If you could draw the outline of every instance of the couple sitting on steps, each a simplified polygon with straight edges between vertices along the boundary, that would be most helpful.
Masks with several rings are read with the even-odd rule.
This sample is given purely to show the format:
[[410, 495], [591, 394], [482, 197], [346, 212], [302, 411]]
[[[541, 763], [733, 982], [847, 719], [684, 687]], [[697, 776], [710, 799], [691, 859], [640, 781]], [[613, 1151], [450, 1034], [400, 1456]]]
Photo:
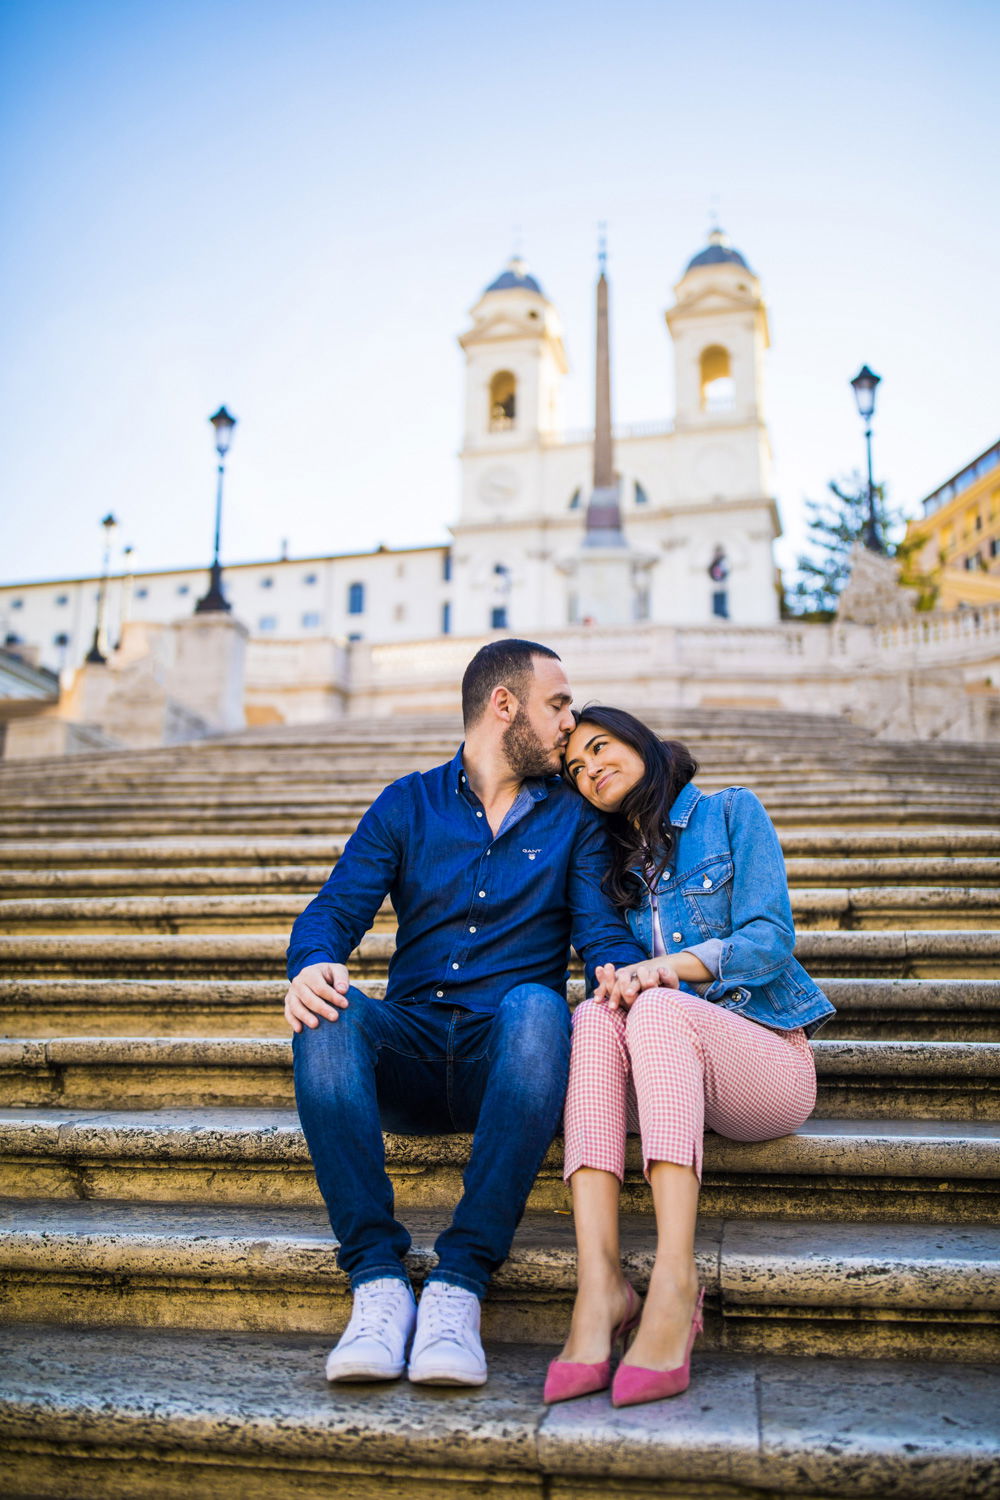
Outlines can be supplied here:
[[[799, 1128], [815, 1104], [815, 1074], [807, 1036], [833, 1009], [792, 956], [794, 933], [782, 855], [773, 826], [753, 793], [739, 787], [706, 796], [691, 781], [697, 767], [684, 745], [661, 741], [634, 716], [611, 708], [571, 709], [571, 690], [556, 654], [535, 642], [499, 639], [476, 653], [462, 681], [465, 742], [449, 764], [390, 784], [364, 815], [328, 882], [293, 925], [285, 1015], [294, 1032], [295, 1099], [353, 1296], [352, 1318], [327, 1363], [328, 1380], [409, 1380], [429, 1385], [481, 1385], [488, 1375], [480, 1338], [480, 1303], [491, 1275], [505, 1260], [536, 1174], [564, 1113], [565, 1175], [571, 1184], [578, 1251], [578, 1289], [567, 1345], [549, 1367], [544, 1399], [551, 1402], [611, 1387], [616, 1406], [657, 1399], [685, 1389], [701, 1314], [694, 1241], [705, 1126], [738, 1141], [770, 1139]], [[381, 1130], [407, 1134], [472, 1132], [473, 1143], [455, 1216], [436, 1242], [437, 1259], [417, 1306], [404, 1262], [411, 1237], [396, 1219]], [[627, 1131], [638, 1131], [656, 1216], [657, 1250], [644, 1305], [620, 1268], [618, 1207]], [[384, 999], [373, 999], [351, 983], [346, 963], [388, 893], [399, 928]], [[570, 943], [584, 960], [590, 995], [570, 1018], [565, 992]], [[635, 1332], [611, 1382], [611, 1356]]]

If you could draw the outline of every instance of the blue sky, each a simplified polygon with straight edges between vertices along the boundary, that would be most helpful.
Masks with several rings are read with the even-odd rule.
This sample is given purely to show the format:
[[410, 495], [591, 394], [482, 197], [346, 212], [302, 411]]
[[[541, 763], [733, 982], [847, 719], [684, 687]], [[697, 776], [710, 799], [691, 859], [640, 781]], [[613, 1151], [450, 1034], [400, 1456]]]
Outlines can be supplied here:
[[222, 555], [232, 561], [274, 556], [285, 538], [293, 555], [442, 540], [457, 508], [462, 362], [456, 340], [481, 289], [502, 267], [518, 230], [525, 255], [564, 319], [571, 369], [567, 421], [581, 426], [590, 416], [596, 224], [609, 224], [616, 419], [625, 422], [669, 417], [673, 400], [663, 311], [686, 261], [704, 242], [711, 205], [763, 281], [773, 328], [766, 391], [787, 564], [801, 535], [803, 499], [863, 462], [862, 431], [847, 381], [865, 361], [883, 376], [876, 422], [876, 471], [905, 510], [998, 436], [1000, 145], [995, 99], [1000, 10], [994, 3], [746, 4], [432, 4], [155, 0], [5, 0], [0, 7], [0, 342], [0, 578], [21, 579], [91, 572], [100, 560], [100, 516], [113, 509], [142, 569], [209, 560], [214, 461], [207, 418], [223, 401], [239, 419], [229, 464]]

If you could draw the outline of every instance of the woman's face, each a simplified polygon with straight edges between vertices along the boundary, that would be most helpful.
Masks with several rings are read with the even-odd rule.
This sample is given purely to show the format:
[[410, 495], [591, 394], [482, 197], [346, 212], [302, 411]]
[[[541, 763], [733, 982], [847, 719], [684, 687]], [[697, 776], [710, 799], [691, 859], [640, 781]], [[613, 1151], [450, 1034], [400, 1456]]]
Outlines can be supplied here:
[[596, 807], [605, 812], [617, 811], [625, 796], [641, 779], [645, 772], [645, 763], [637, 751], [609, 732], [583, 719], [570, 736], [565, 753], [567, 774], [579, 792]]

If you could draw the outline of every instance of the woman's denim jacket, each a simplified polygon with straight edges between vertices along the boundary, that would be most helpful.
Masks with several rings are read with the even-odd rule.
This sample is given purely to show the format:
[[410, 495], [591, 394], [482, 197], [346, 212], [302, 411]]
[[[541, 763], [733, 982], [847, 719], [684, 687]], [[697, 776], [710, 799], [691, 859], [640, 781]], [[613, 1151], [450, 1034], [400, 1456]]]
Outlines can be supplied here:
[[[683, 950], [697, 955], [716, 978], [706, 985], [680, 987], [779, 1031], [803, 1027], [809, 1035], [834, 1013], [834, 1007], [792, 955], [795, 936], [783, 856], [775, 829], [757, 796], [739, 785], [708, 795], [691, 783], [679, 795], [669, 813], [674, 845], [656, 887], [660, 922], [667, 953]], [[644, 896], [639, 906], [626, 914], [632, 932], [651, 954], [654, 946], [651, 898], [643, 881]]]

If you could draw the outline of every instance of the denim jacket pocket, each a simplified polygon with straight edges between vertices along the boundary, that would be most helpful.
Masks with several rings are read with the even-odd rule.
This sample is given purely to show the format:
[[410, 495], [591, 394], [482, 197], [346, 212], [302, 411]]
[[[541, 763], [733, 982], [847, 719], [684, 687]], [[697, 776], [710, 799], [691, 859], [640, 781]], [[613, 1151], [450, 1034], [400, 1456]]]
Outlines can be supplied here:
[[732, 932], [732, 916], [731, 905], [733, 874], [733, 863], [730, 857], [708, 862], [684, 878], [681, 893], [686, 910], [705, 936], [724, 936]]

